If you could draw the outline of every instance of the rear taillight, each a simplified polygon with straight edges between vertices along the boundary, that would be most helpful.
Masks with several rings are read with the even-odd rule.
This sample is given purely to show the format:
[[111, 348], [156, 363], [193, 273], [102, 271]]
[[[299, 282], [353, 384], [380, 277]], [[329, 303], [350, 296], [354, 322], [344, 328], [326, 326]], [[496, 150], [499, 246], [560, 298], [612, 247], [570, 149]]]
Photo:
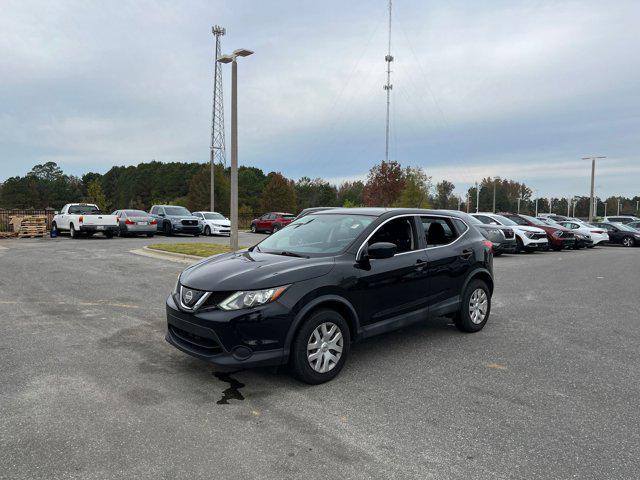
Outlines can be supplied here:
[[157, 220], [153, 219], [153, 221], [152, 219], [150, 223], [151, 225], [155, 225], [157, 224]]
[[135, 222], [128, 218], [125, 220], [125, 224], [128, 225], [134, 225], [135, 223]]
[[83, 223], [83, 217], [82, 214], [79, 218], [79, 223]]
[[493, 245], [491, 241], [487, 240], [484, 240], [483, 243], [483, 245], [489, 249], [489, 251], [493, 252], [493, 248], [492, 250]]

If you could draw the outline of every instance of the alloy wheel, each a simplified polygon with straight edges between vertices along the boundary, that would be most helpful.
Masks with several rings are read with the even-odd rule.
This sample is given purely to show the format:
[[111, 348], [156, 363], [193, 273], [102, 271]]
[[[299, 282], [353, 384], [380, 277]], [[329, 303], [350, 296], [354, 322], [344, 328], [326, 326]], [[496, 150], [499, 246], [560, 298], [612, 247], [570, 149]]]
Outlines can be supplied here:
[[634, 240], [633, 239], [629, 237], [625, 237], [622, 242], [625, 247], [629, 247], [633, 246], [634, 242]]
[[488, 300], [486, 292], [481, 288], [477, 288], [472, 294], [470, 298], [469, 305], [469, 315], [471, 320], [474, 324], [478, 324], [482, 323], [485, 319], [487, 314], [488, 308]]
[[343, 347], [343, 336], [339, 327], [335, 324], [331, 322], [324, 322], [315, 328], [309, 338], [307, 346], [307, 356], [309, 364], [313, 370], [319, 373], [327, 373], [337, 366], [342, 355]]

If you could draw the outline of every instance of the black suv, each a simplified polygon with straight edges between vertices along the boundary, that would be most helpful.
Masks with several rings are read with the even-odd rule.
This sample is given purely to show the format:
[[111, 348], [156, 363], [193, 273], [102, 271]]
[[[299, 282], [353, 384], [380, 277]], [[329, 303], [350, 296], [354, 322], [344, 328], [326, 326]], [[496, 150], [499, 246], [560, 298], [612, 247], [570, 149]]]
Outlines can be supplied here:
[[310, 213], [248, 250], [211, 257], [184, 269], [166, 303], [168, 326], [166, 340], [184, 352], [212, 363], [221, 370], [289, 363], [295, 376], [308, 384], [322, 383], [335, 377], [344, 365], [352, 342], [436, 316], [450, 316], [458, 328], [465, 332], [477, 332], [483, 328], [489, 316], [494, 285], [492, 271], [493, 256], [490, 243], [459, 214], [449, 211], [367, 208], [340, 209]]

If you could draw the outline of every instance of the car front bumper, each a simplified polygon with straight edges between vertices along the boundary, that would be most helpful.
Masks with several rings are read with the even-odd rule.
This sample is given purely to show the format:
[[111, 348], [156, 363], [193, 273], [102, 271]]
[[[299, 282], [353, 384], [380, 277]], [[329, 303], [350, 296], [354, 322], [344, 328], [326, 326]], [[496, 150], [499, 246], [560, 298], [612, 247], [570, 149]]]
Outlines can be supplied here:
[[173, 296], [168, 296], [166, 303], [167, 326], [166, 341], [183, 352], [212, 364], [219, 370], [227, 371], [264, 366], [280, 365], [286, 362], [288, 357], [285, 353], [284, 342], [291, 322], [288, 308], [276, 302], [250, 310], [224, 311], [217, 309], [200, 312], [184, 312], [177, 307]]
[[181, 233], [198, 234], [202, 233], [202, 229], [201, 226], [189, 226], [178, 224], [172, 224], [172, 228], [173, 232], [177, 233]]

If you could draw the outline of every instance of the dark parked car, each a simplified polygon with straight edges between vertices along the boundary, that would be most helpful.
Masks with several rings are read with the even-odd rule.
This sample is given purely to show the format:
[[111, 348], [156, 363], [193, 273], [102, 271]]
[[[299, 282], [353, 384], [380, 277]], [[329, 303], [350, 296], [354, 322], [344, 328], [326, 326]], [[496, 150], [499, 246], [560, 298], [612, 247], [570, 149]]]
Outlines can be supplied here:
[[430, 317], [451, 316], [456, 326], [464, 332], [477, 332], [483, 328], [489, 318], [493, 285], [491, 244], [457, 213], [414, 209], [353, 208], [323, 211], [308, 215], [245, 251], [214, 256], [187, 268], [183, 271], [166, 303], [168, 326], [166, 340], [182, 351], [211, 363], [221, 370], [289, 363], [296, 378], [311, 384], [322, 383], [336, 377], [346, 360], [351, 342], [399, 328]]
[[253, 220], [250, 228], [252, 233], [263, 232], [267, 232], [274, 233], [281, 229], [293, 221], [295, 217], [293, 214], [280, 212], [269, 212], [258, 218]]
[[157, 230], [157, 220], [149, 215], [148, 213], [141, 210], [128, 210], [118, 210], [112, 213], [118, 218], [119, 226], [119, 232], [120, 236], [139, 235], [145, 235], [149, 237], [153, 237]]
[[500, 213], [500, 215], [510, 219], [520, 225], [527, 225], [537, 227], [542, 229], [546, 232], [549, 243], [551, 249], [558, 251], [564, 248], [574, 248], [575, 244], [575, 234], [570, 230], [561, 226], [553, 226], [537, 218], [526, 215], [509, 213]]
[[605, 229], [609, 236], [609, 243], [620, 244], [626, 247], [640, 246], [640, 232], [633, 228], [621, 223], [615, 223], [603, 222], [601, 223], [594, 223], [595, 226]]
[[[578, 250], [584, 248], [591, 248], [595, 245], [589, 234], [584, 233], [573, 230], [573, 233], [575, 240], [573, 247], [573, 249]], [[552, 227], [556, 228], [560, 227], [565, 228], [572, 230], [572, 229], [561, 224], [557, 221], [553, 219], [554, 216], [549, 215], [544, 217], [537, 217], [538, 220], [542, 221]]]
[[472, 216], [462, 212], [458, 212], [465, 221], [472, 224], [484, 235], [486, 239], [492, 242], [494, 256], [499, 256], [503, 253], [517, 253], [518, 249], [515, 233], [513, 229], [509, 227], [498, 225], [485, 224], [480, 220]]
[[164, 205], [153, 205], [150, 211], [150, 216], [157, 221], [157, 230], [168, 236], [178, 233], [183, 233], [190, 234], [194, 236], [199, 236], [202, 232], [202, 226], [197, 217], [193, 216], [189, 210], [182, 206]]

